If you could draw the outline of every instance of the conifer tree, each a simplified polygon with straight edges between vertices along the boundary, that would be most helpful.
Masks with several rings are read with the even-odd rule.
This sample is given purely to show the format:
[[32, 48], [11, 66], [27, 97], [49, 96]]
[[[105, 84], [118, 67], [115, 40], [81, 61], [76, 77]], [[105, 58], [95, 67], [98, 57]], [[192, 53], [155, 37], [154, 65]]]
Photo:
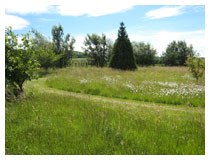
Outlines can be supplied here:
[[111, 59], [109, 65], [112, 68], [126, 70], [133, 70], [137, 69], [133, 52], [133, 49], [130, 41], [126, 32], [125, 27], [123, 22], [121, 22], [120, 25], [120, 27], [118, 31], [118, 37], [114, 44], [114, 47], [112, 53]]

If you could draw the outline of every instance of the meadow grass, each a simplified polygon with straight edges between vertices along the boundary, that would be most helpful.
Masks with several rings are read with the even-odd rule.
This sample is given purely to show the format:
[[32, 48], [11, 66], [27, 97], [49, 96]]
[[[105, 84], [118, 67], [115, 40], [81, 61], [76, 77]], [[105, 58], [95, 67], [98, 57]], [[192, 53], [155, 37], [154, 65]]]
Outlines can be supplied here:
[[[181, 92], [185, 88], [189, 93], [197, 91], [197, 95], [204, 94], [204, 81], [195, 82], [185, 67], [152, 67], [142, 68], [135, 72], [123, 72], [106, 68], [100, 69], [91, 67], [89, 68], [71, 68], [54, 70], [47, 77], [27, 82], [24, 87], [25, 93], [25, 97], [20, 101], [15, 101], [10, 103], [6, 102], [5, 135], [5, 149], [6, 154], [23, 154], [38, 155], [42, 154], [49, 155], [107, 155], [115, 154], [122, 155], [166, 155], [201, 155], [205, 154], [205, 109], [202, 107], [189, 107], [189, 99], [184, 103], [172, 103], [174, 96], [165, 98], [169, 100], [165, 104], [155, 103], [155, 95], [151, 94], [151, 99], [147, 100], [149, 102], [136, 101], [134, 95], [142, 93], [148, 94], [154, 91], [158, 92], [162, 89], [165, 90], [176, 89]], [[136, 93], [132, 91], [132, 85], [136, 87], [141, 84], [144, 85], [143, 90], [139, 89]], [[202, 98], [192, 94], [200, 106]], [[189, 90], [189, 85], [193, 85], [195, 90]], [[146, 101], [146, 96], [141, 99]], [[149, 86], [153, 90], [148, 90]], [[100, 93], [108, 93], [106, 95]]]
[[136, 72], [127, 71], [113, 70], [109, 68], [103, 68], [87, 67], [85, 68], [81, 67], [74, 68], [76, 67], [67, 68], [59, 70], [54, 74], [48, 77], [46, 83], [49, 87], [74, 92], [84, 93], [88, 94], [97, 95], [108, 97], [114, 97], [118, 98], [138, 100], [143, 101], [178, 105], [182, 104], [190, 106], [198, 106], [205, 107], [205, 87], [204, 76], [197, 82], [191, 75], [187, 68], [188, 67], [140, 67]]
[[115, 103], [84, 98], [72, 97], [71, 94], [58, 94], [55, 92], [49, 92], [44, 88], [39, 88], [38, 85], [34, 85], [33, 93], [30, 92], [33, 87], [29, 87], [31, 83], [39, 83], [39, 80], [28, 83], [28, 92], [26, 97], [21, 102], [6, 103], [6, 154], [29, 154], [35, 155], [44, 154], [57, 155], [55, 154], [69, 155], [74, 154], [79, 155], [83, 154], [87, 155], [91, 154], [95, 155], [126, 154], [150, 155], [167, 154], [205, 154], [205, 122], [204, 109], [200, 108], [189, 108], [182, 106], [171, 106], [167, 108], [153, 104], [153, 107], [147, 107], [143, 104], [133, 105], [122, 102], [123, 103]]

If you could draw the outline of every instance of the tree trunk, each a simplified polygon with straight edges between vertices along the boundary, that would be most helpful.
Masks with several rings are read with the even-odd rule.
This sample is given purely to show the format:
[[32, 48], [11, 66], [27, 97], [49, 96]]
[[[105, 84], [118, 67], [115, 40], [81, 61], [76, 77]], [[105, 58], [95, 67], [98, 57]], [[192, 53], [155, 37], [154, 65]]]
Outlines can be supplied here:
[[23, 92], [23, 83], [19, 83], [21, 84], [18, 84], [20, 91]]

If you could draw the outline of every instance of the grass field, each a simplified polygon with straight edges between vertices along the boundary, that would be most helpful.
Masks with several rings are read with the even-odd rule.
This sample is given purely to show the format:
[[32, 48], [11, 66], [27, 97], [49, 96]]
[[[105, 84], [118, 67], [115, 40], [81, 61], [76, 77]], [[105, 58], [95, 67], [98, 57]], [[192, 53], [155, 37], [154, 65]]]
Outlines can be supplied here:
[[198, 82], [193, 78], [186, 67], [145, 67], [139, 68], [139, 70], [135, 72], [114, 70], [107, 68], [102, 69], [93, 67], [89, 68], [79, 68], [64, 69], [49, 77], [46, 84], [50, 87], [73, 92], [104, 96], [107, 97], [111, 97], [144, 101], [179, 105], [182, 104], [190, 106], [198, 106], [205, 107], [205, 92], [204, 77]]
[[88, 68], [69, 68], [56, 70], [46, 77], [26, 83], [24, 87], [25, 91], [25, 97], [19, 102], [6, 103], [6, 154], [62, 154], [66, 155], [73, 154], [107, 154], [136, 154], [140, 155], [179, 154], [205, 154], [205, 116], [204, 99], [205, 91], [204, 78], [197, 82], [193, 79], [187, 69], [183, 67], [152, 67], [140, 68], [135, 72], [125, 72], [113, 70], [106, 68], [103, 69], [90, 67]]

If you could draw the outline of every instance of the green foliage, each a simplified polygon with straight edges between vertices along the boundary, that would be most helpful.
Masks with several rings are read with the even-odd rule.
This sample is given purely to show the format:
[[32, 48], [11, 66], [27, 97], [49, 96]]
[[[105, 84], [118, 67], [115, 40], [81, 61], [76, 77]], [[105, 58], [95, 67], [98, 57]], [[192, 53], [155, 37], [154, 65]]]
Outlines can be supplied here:
[[32, 38], [32, 42], [35, 49], [36, 50], [38, 48], [42, 48], [44, 50], [48, 49], [51, 44], [51, 43], [50, 41], [46, 39], [46, 37], [41, 34], [41, 33], [34, 29], [33, 28], [31, 32], [32, 32], [34, 36]]
[[60, 57], [60, 56], [55, 54], [53, 50], [52, 45], [49, 45], [49, 48], [46, 48], [44, 51], [44, 49], [40, 47], [41, 48], [37, 48], [38, 55], [37, 53], [38, 60], [42, 68], [44, 68], [47, 73], [48, 69], [48, 68], [52, 68], [55, 67], [55, 63], [57, 62]]
[[108, 41], [106, 37], [103, 33], [101, 37], [99, 35], [93, 34], [91, 35], [87, 34], [87, 38], [86, 36], [84, 43], [85, 46], [84, 51], [87, 56], [88, 56], [88, 60], [92, 66], [93, 65], [94, 65], [98, 67], [104, 67], [108, 61], [111, 54], [112, 46], [112, 45], [109, 39]]
[[68, 63], [72, 57], [73, 53], [73, 46], [75, 42], [75, 39], [73, 38], [70, 39], [70, 34], [67, 34], [64, 39], [63, 37], [64, 33], [63, 34], [63, 29], [61, 25], [57, 26], [59, 27], [53, 25], [52, 30], [53, 44], [54, 52], [58, 55], [60, 55], [60, 58], [57, 63], [57, 66], [61, 68], [67, 66], [68, 64]]
[[60, 55], [56, 55], [54, 52], [52, 43], [45, 38], [42, 34], [37, 31], [33, 29], [32, 30], [33, 34], [34, 32], [34, 38], [32, 39], [32, 43], [33, 43], [37, 58], [42, 68], [44, 68], [47, 73], [49, 67], [55, 67], [56, 63], [60, 57]]
[[6, 82], [8, 82], [8, 83], [16, 88], [18, 87], [21, 92], [23, 91], [23, 84], [26, 80], [30, 80], [32, 79], [34, 75], [34, 71], [38, 69], [39, 65], [38, 61], [36, 59], [34, 48], [32, 44], [28, 33], [21, 38], [22, 42], [21, 44], [18, 44], [17, 35], [15, 35], [12, 31], [11, 27], [6, 29], [5, 34], [5, 68]]
[[149, 43], [145, 44], [144, 42], [136, 43], [138, 42], [134, 42], [132, 43], [133, 47], [134, 54], [136, 61], [136, 63], [139, 65], [154, 65], [156, 61], [155, 57], [157, 53], [157, 51], [153, 48], [152, 47]]
[[189, 69], [191, 72], [194, 78], [196, 78], [197, 82], [199, 78], [202, 77], [205, 72], [205, 59], [203, 59], [197, 56], [191, 57], [192, 56], [188, 56], [187, 59], [186, 63], [189, 68]]
[[63, 34], [64, 35], [63, 31], [63, 27], [60, 25], [58, 26], [53, 26], [51, 31], [52, 35], [52, 39], [53, 43], [54, 51], [56, 54], [61, 54], [62, 52]]
[[114, 47], [112, 53], [111, 59], [109, 65], [112, 68], [126, 70], [133, 70], [137, 69], [133, 52], [133, 50], [132, 46], [125, 29], [125, 28], [123, 21], [120, 25], [120, 27], [118, 33], [118, 37], [114, 44]]
[[174, 66], [179, 66], [177, 65], [181, 66], [185, 65], [186, 59], [187, 61], [187, 56], [193, 56], [195, 53], [194, 49], [193, 51], [193, 47], [191, 44], [190, 47], [188, 47], [185, 41], [177, 41], [179, 42], [174, 41], [170, 43], [166, 49], [166, 51], [167, 52], [163, 53], [162, 58], [163, 62], [165, 65]]

